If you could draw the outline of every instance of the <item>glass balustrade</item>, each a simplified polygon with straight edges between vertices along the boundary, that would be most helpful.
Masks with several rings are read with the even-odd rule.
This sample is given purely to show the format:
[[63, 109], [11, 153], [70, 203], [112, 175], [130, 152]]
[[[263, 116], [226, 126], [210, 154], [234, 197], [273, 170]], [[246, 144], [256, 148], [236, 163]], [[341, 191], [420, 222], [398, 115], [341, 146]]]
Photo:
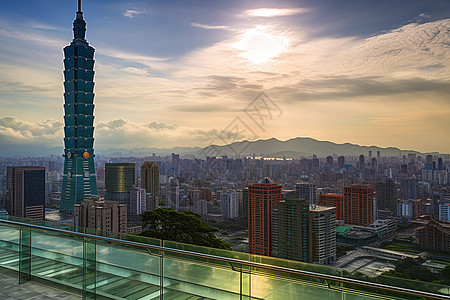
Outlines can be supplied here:
[[32, 222], [16, 218], [9, 217], [0, 220], [0, 269], [4, 268], [17, 272], [20, 283], [30, 280], [38, 281], [80, 294], [85, 299], [271, 299], [320, 299], [450, 299], [448, 286], [381, 276], [374, 278], [373, 282], [361, 281], [341, 269], [243, 253], [151, 239], [135, 235], [127, 235], [45, 222]]

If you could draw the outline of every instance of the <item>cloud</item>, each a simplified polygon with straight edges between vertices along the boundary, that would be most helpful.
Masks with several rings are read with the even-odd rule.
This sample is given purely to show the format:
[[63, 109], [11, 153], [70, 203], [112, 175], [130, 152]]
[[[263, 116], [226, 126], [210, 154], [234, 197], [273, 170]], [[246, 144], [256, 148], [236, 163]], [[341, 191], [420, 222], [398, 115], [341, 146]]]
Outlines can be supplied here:
[[31, 28], [36, 29], [44, 30], [55, 31], [65, 31], [68, 29], [50, 25], [37, 22], [32, 22], [30, 25]]
[[235, 29], [234, 29], [229, 26], [220, 25], [218, 26], [209, 25], [196, 23], [191, 23], [192, 26], [205, 29], [212, 30], [220, 30], [235, 31]]
[[134, 18], [135, 16], [136, 15], [143, 14], [147, 13], [146, 10], [127, 9], [123, 14], [125, 17]]
[[47, 146], [52, 146], [57, 143], [58, 137], [62, 137], [62, 129], [63, 123], [60, 121], [50, 119], [43, 122], [37, 122], [35, 123], [22, 120], [12, 116], [0, 117], [0, 142], [5, 145], [16, 144], [48, 144]]
[[152, 129], [153, 129], [157, 131], [164, 130], [175, 130], [177, 127], [177, 125], [168, 125], [164, 123], [159, 123], [152, 121], [154, 122], [152, 122], [145, 126]]
[[309, 11], [308, 9], [304, 8], [287, 8], [283, 9], [277, 8], [261, 8], [257, 9], [247, 10], [244, 15], [255, 17], [274, 17], [287, 16], [305, 13]]
[[181, 127], [177, 125], [168, 125], [164, 123], [159, 123], [154, 121], [149, 123], [138, 123], [125, 119], [117, 119], [106, 122], [102, 122], [96, 125], [96, 131], [95, 135], [97, 148], [102, 149], [122, 147], [128, 148], [137, 147], [154, 147], [158, 148], [182, 146], [205, 146], [210, 142], [212, 137], [220, 131], [216, 129], [205, 131], [200, 129], [185, 127]]
[[391, 79], [387, 80], [380, 76], [355, 77], [343, 76], [335, 76], [312, 80], [310, 79], [303, 80], [291, 85], [281, 86], [268, 90], [275, 95], [282, 95], [282, 98], [289, 101], [309, 101], [332, 100], [348, 100], [352, 98], [369, 98], [373, 96], [389, 96], [394, 97], [401, 94], [405, 95], [409, 94], [426, 93], [438, 95], [442, 97], [450, 93], [450, 85], [448, 81], [433, 80], [429, 80], [421, 78], [397, 79]]
[[177, 111], [184, 112], [226, 112], [224, 111], [232, 112], [236, 112], [243, 111], [243, 109], [236, 109], [236, 108], [224, 105], [212, 103], [213, 104], [206, 103], [201, 104], [181, 105], [174, 106], [171, 108]]

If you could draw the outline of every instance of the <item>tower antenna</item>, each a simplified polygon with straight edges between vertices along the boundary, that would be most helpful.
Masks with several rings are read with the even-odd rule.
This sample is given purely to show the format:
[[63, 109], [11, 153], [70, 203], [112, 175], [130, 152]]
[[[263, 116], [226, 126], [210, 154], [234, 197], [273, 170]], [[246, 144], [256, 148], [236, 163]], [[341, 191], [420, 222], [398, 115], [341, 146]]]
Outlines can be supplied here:
[[78, 0], [78, 12], [81, 12], [81, 0]]

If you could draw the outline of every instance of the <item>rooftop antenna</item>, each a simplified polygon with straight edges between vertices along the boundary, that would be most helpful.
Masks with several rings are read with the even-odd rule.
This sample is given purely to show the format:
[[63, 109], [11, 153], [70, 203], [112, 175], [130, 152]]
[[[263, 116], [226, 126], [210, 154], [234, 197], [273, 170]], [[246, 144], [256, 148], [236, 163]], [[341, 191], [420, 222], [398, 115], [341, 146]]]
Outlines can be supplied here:
[[76, 17], [77, 15], [76, 19], [80, 19], [82, 20], [83, 18], [83, 14], [81, 10], [81, 0], [78, 0], [78, 11], [76, 13]]

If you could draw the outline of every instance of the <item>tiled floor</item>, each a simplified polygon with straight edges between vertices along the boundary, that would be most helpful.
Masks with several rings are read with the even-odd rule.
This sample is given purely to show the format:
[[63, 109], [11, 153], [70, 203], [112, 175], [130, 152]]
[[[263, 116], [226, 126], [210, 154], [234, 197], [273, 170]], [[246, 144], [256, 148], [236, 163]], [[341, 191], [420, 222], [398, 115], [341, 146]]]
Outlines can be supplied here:
[[18, 283], [18, 278], [15, 276], [7, 274], [4, 274], [4, 272], [0, 272], [0, 289], [1, 299], [6, 300], [18, 299], [19, 300], [27, 300], [50, 299], [65, 299], [63, 300], [81, 299], [81, 297], [76, 295], [71, 294], [67, 292], [43, 285], [32, 281], [21, 284]]

